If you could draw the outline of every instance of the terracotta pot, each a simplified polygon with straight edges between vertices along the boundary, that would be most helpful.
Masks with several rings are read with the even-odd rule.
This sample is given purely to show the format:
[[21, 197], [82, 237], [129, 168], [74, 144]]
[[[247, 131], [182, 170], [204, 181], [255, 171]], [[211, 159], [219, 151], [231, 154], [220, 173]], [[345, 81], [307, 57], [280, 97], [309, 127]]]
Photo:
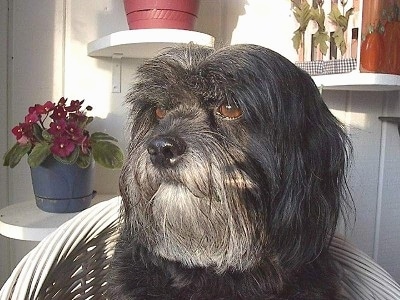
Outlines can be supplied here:
[[199, 0], [124, 0], [124, 3], [129, 29], [165, 28], [193, 30], [199, 7]]

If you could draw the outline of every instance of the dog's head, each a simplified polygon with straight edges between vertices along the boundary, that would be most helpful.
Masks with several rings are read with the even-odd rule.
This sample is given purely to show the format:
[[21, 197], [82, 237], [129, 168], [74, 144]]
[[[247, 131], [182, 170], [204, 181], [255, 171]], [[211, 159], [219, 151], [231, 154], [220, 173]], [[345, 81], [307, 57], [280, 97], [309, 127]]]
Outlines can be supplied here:
[[156, 254], [170, 260], [179, 261], [185, 265], [211, 267], [220, 272], [227, 270], [245, 270], [261, 264], [270, 264], [276, 268], [293, 269], [316, 258], [327, 245], [336, 225], [343, 203], [348, 141], [341, 126], [325, 105], [318, 90], [309, 75], [275, 52], [256, 45], [235, 45], [215, 51], [207, 48], [190, 45], [169, 50], [145, 63], [138, 69], [138, 79], [128, 96], [128, 101], [131, 105], [131, 139], [128, 156], [121, 177], [120, 186], [123, 199], [124, 233]]

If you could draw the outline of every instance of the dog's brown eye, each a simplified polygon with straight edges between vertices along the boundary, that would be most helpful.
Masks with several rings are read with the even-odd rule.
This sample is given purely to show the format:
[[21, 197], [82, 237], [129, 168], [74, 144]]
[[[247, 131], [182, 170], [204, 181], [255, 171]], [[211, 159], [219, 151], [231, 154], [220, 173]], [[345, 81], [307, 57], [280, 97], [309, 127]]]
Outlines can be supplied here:
[[155, 116], [156, 114], [157, 119], [163, 119], [165, 116], [167, 112], [167, 110], [163, 108], [159, 107], [156, 107], [155, 112]]
[[233, 104], [233, 105], [226, 103], [224, 103], [220, 105], [217, 110], [218, 114], [222, 116], [223, 117], [230, 119], [234, 119], [238, 118], [242, 115], [242, 111], [241, 108], [236, 105]]

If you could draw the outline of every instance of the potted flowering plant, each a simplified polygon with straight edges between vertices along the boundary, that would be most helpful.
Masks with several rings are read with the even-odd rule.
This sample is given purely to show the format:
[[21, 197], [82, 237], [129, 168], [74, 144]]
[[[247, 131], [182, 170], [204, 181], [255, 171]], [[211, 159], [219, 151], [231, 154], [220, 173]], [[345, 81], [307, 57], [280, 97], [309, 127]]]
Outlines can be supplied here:
[[[107, 168], [115, 169], [121, 168], [123, 161], [123, 152], [115, 143], [116, 139], [105, 133], [99, 132], [89, 133], [87, 126], [93, 121], [93, 117], [87, 116], [87, 112], [93, 110], [89, 105], [82, 109], [84, 100], [73, 100], [68, 104], [66, 98], [62, 97], [57, 103], [48, 101], [42, 105], [38, 104], [30, 107], [24, 121], [13, 128], [12, 132], [17, 140], [13, 147], [6, 152], [3, 162], [3, 166], [15, 167], [26, 154], [28, 158], [28, 163], [31, 168], [32, 181], [37, 205], [43, 210], [53, 212], [69, 212], [78, 211], [88, 207], [93, 196], [93, 161]], [[54, 200], [66, 200], [57, 202], [58, 208], [52, 208]]]
[[4, 157], [3, 166], [9, 166], [12, 168], [16, 166], [24, 155], [28, 153], [28, 163], [30, 167], [38, 167], [47, 157], [52, 156], [58, 161], [65, 164], [76, 164], [82, 168], [88, 167], [92, 159], [104, 167], [113, 169], [122, 167], [123, 157], [121, 149], [112, 142], [117, 142], [116, 139], [104, 133], [97, 132], [90, 134], [86, 128], [88, 124], [93, 121], [93, 117], [88, 117], [85, 112], [93, 110], [89, 105], [83, 110], [81, 110], [84, 100], [73, 100], [67, 106], [67, 99], [62, 98], [56, 103], [49, 101], [42, 105], [37, 104], [29, 108], [29, 112], [25, 117], [25, 122], [20, 123], [11, 130], [17, 140], [14, 146], [8, 150]]

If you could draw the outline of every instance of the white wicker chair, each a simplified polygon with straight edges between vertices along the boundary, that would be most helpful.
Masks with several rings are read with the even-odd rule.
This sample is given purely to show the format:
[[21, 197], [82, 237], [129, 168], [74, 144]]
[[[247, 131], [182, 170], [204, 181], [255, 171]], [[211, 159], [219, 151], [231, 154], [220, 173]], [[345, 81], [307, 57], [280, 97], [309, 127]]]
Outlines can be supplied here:
[[[43, 240], [21, 260], [0, 292], [0, 300], [11, 299], [59, 299], [63, 300], [74, 299], [105, 299], [103, 293], [106, 288], [105, 276], [117, 237], [118, 214], [120, 203], [120, 197], [115, 198], [98, 204], [82, 212], [59, 228]], [[400, 300], [400, 286], [392, 279], [390, 275], [368, 257], [341, 238], [335, 237], [331, 247], [331, 252], [344, 270], [343, 289], [343, 298], [361, 300], [377, 299]]]

